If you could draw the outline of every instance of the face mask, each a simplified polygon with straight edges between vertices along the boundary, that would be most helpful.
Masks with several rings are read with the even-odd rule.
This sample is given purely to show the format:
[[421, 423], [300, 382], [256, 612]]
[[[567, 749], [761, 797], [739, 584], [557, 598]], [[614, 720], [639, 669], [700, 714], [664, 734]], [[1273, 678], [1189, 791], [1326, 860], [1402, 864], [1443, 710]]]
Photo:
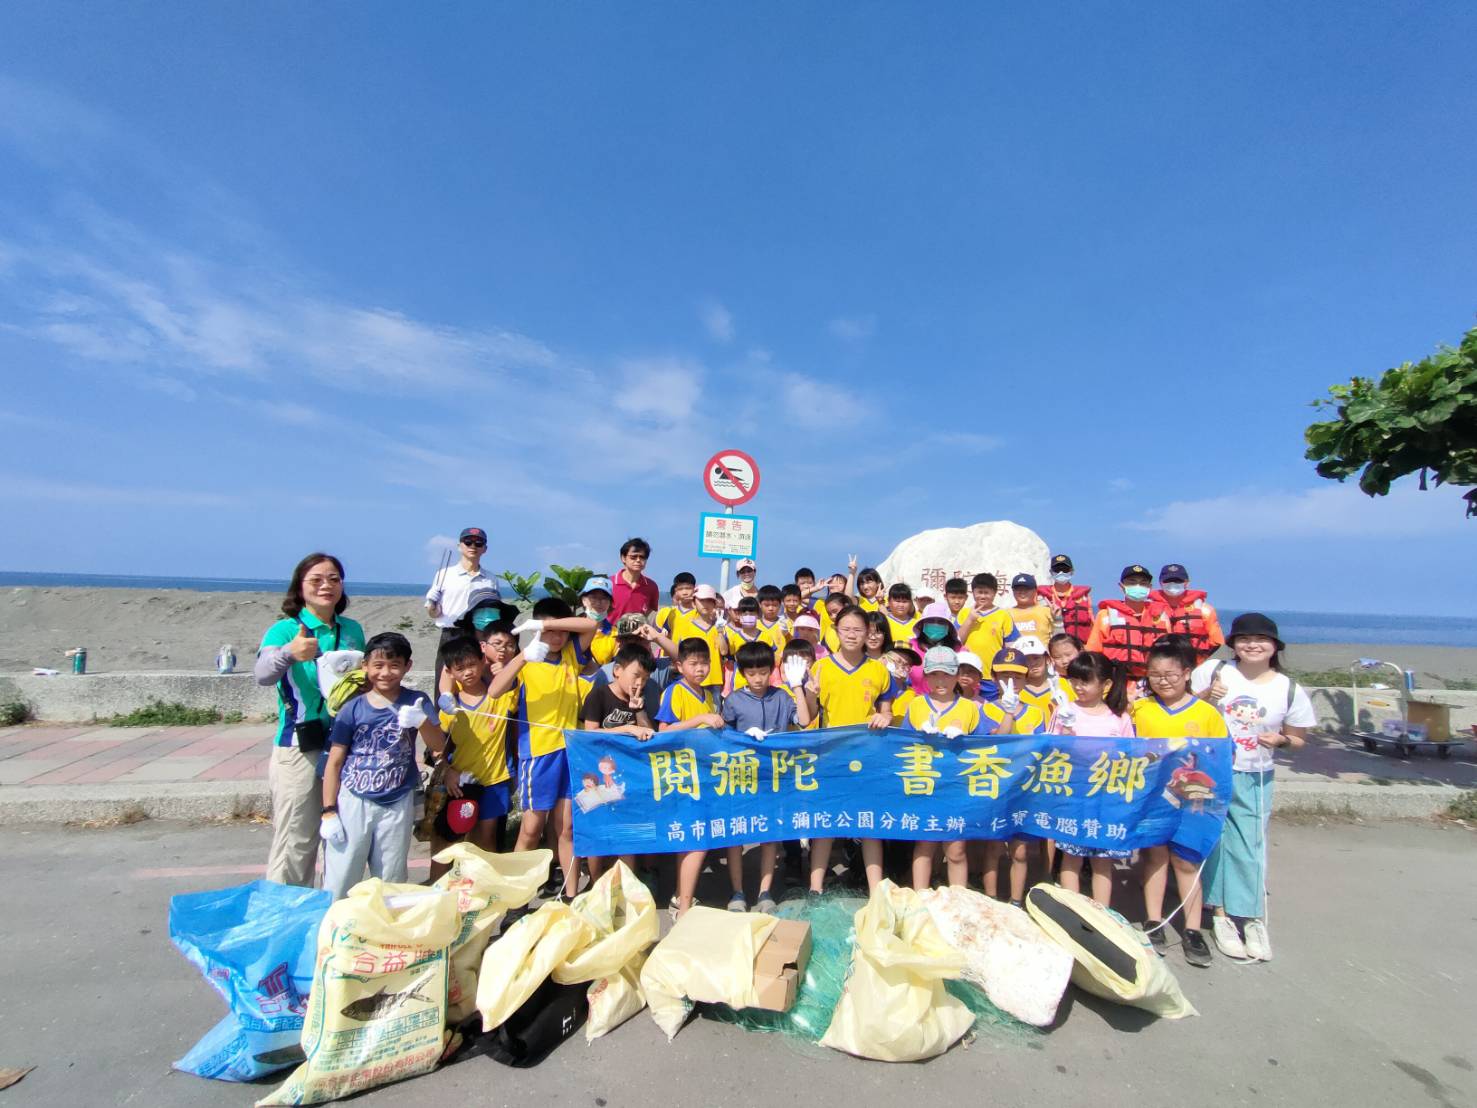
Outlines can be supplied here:
[[948, 628], [933, 624], [923, 627], [920, 636], [930, 643], [937, 643], [941, 641], [947, 636]]
[[1052, 573], [1053, 581], [1057, 584], [1066, 584], [1071, 582], [1073, 575], [1070, 573]]
[[604, 619], [605, 613], [590, 606], [586, 605], [584, 610], [587, 617], [592, 619], [599, 620]]
[[757, 616], [750, 614], [744, 614], [739, 617], [739, 621], [741, 625], [747, 628], [754, 627], [757, 623]]
[[1173, 597], [1177, 597], [1181, 596], [1185, 593], [1187, 588], [1186, 584], [1177, 582], [1162, 585], [1162, 591], [1166, 596]]
[[1131, 585], [1124, 588], [1126, 598], [1131, 601], [1144, 601], [1148, 599], [1151, 590], [1148, 586], [1142, 585]]

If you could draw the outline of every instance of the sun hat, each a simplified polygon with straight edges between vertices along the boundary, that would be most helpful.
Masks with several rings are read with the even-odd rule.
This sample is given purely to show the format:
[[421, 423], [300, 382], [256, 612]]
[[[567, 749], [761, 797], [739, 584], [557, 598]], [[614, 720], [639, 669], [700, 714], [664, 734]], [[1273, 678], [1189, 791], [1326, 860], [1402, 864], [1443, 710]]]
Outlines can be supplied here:
[[593, 576], [586, 583], [580, 594], [582, 596], [587, 595], [592, 592], [601, 591], [605, 592], [608, 596], [613, 595], [610, 581], [608, 577], [600, 576]]
[[640, 628], [649, 622], [645, 613], [626, 613], [617, 619], [614, 632], [618, 635], [629, 635], [636, 634]]
[[969, 651], [961, 651], [957, 653], [958, 664], [961, 667], [968, 665], [983, 674], [985, 668], [981, 660], [977, 654]]
[[714, 600], [718, 600], [718, 594], [714, 587], [708, 584], [699, 584], [694, 591], [694, 599], [699, 600], [703, 599]]
[[796, 618], [794, 622], [794, 627], [796, 630], [803, 629], [808, 629], [820, 632], [820, 623], [815, 617], [808, 614], [804, 614]]
[[1226, 638], [1227, 645], [1231, 644], [1237, 636], [1244, 635], [1266, 636], [1272, 639], [1278, 650], [1286, 649], [1284, 642], [1280, 639], [1278, 625], [1271, 619], [1262, 613], [1244, 613], [1235, 617]]
[[957, 654], [950, 648], [942, 646], [934, 646], [927, 651], [922, 662], [922, 669], [925, 674], [937, 672], [941, 672], [953, 675], [958, 674], [959, 662]]
[[942, 618], [953, 622], [953, 615], [945, 601], [934, 601], [927, 605], [919, 618]]

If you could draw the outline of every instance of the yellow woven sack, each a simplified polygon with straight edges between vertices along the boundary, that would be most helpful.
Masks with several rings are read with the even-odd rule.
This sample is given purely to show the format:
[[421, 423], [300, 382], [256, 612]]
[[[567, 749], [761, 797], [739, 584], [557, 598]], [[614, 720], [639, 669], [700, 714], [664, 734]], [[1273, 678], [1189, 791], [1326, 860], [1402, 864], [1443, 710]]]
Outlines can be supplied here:
[[369, 880], [356, 885], [327, 911], [319, 930], [317, 960], [302, 1033], [302, 1046], [306, 1059], [281, 1086], [256, 1103], [260, 1105], [291, 1105], [319, 1103], [434, 1070], [445, 1048], [449, 949], [459, 930], [456, 899], [441, 890]]
[[571, 951], [592, 941], [594, 929], [565, 903], [547, 902], [534, 913], [519, 920], [486, 948], [481, 964], [476, 989], [476, 1007], [482, 1016], [484, 1030], [490, 1031], [499, 1026], [529, 998]]
[[1159, 956], [1144, 946], [1132, 926], [1082, 895], [1043, 882], [1032, 888], [1026, 898], [1027, 911], [1046, 934], [1073, 955], [1072, 983], [1093, 995], [1144, 1009], [1164, 1018], [1175, 1019], [1198, 1014], [1182, 992], [1175, 977]]
[[448, 1001], [448, 1022], [454, 1027], [475, 1012], [476, 984], [481, 961], [495, 930], [508, 911], [528, 905], [548, 877], [553, 855], [548, 849], [502, 854], [491, 853], [465, 842], [451, 845], [435, 856], [435, 861], [451, 866], [434, 885], [455, 895], [461, 926], [452, 944]]
[[849, 974], [822, 1044], [858, 1056], [892, 1062], [915, 1061], [943, 1053], [972, 1027], [974, 1016], [965, 1004], [948, 993], [943, 982], [963, 975], [965, 957], [945, 941], [917, 893], [883, 880], [855, 916], [856, 940]]
[[771, 916], [752, 913], [736, 913], [698, 906], [690, 909], [652, 950], [640, 972], [640, 985], [655, 1020], [670, 1041], [680, 1029], [694, 1001], [725, 1004], [735, 1008], [749, 1007], [756, 999], [753, 978], [755, 957], [777, 921]]
[[656, 903], [648, 889], [625, 864], [618, 861], [591, 888], [571, 901], [571, 910], [591, 926], [591, 940], [572, 951], [551, 973], [555, 981], [564, 984], [591, 981], [589, 993], [590, 1013], [585, 1028], [587, 1042], [603, 1035], [646, 1006], [638, 979], [648, 950], [658, 937], [659, 927]]

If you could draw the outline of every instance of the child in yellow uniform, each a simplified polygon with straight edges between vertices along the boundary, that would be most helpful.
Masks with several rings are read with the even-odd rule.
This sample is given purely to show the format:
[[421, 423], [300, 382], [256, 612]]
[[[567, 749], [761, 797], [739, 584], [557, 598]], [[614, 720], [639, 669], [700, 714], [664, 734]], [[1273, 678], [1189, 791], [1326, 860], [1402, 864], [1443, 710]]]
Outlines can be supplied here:
[[[723, 722], [707, 680], [711, 657], [703, 639], [688, 637], [678, 645], [676, 660], [681, 679], [666, 689], [654, 719], [660, 732], [677, 731], [699, 728], [723, 728]], [[674, 916], [682, 916], [693, 905], [696, 887], [707, 851], [691, 851], [678, 854], [678, 885], [671, 906]]]
[[983, 693], [989, 699], [999, 693], [989, 667], [997, 652], [1018, 637], [1008, 611], [997, 607], [998, 581], [991, 573], [975, 574], [971, 581], [973, 607], [963, 614], [960, 630], [965, 649], [985, 662]]
[[[822, 728], [865, 725], [875, 730], [890, 726], [893, 679], [882, 661], [866, 657], [865, 642], [867, 625], [864, 611], [853, 605], [842, 610], [836, 620], [838, 651], [817, 661], [812, 672], [816, 685]], [[811, 838], [810, 890], [823, 893], [833, 838]], [[862, 848], [869, 888], [873, 888], [882, 880], [882, 848], [879, 840], [862, 840]]]
[[727, 642], [722, 625], [718, 621], [718, 594], [711, 585], [701, 584], [694, 591], [695, 611], [679, 615], [675, 620], [677, 634], [671, 636], [679, 645], [690, 638], [700, 638], [709, 646], [709, 667], [702, 682], [708, 689], [721, 691], [724, 684], [723, 660], [727, 652]]
[[565, 879], [564, 894], [572, 898], [577, 890], [578, 872], [574, 857], [569, 776], [563, 731], [576, 728], [584, 691], [569, 631], [543, 628], [543, 620], [555, 621], [572, 618], [571, 610], [564, 601], [550, 597], [536, 602], [532, 619], [522, 626], [537, 628], [537, 637], [503, 666], [490, 683], [488, 695], [495, 700], [512, 690], [517, 691], [516, 713], [518, 719], [520, 824], [516, 850], [523, 851], [538, 848], [547, 828], [552, 830]]
[[782, 611], [783, 596], [779, 587], [772, 585], [765, 585], [760, 588], [757, 595], [759, 607], [759, 619], [758, 624], [761, 640], [772, 646], [777, 653], [782, 651], [789, 637]]
[[889, 588], [886, 615], [889, 622], [893, 643], [905, 644], [913, 640], [913, 629], [918, 617], [911, 588], [905, 583], [896, 583]]
[[671, 604], [659, 609], [654, 620], [656, 626], [669, 637], [675, 638], [676, 618], [694, 612], [693, 594], [696, 588], [696, 579], [692, 573], [683, 571], [675, 576], [670, 589]]
[[[759, 601], [752, 596], [740, 599], [723, 633], [726, 639], [725, 654], [731, 658], [736, 658], [739, 650], [745, 644], [758, 642], [764, 645], [773, 645], [763, 640], [763, 634], [759, 628]], [[745, 672], [735, 665], [729, 691], [735, 691], [746, 687], [748, 682]]]
[[[1146, 681], [1150, 695], [1135, 700], [1132, 705], [1132, 723], [1139, 738], [1170, 739], [1172, 748], [1191, 738], [1229, 738], [1228, 726], [1218, 709], [1190, 693], [1190, 676], [1197, 662], [1193, 647], [1186, 642], [1160, 641], [1147, 649]], [[1165, 844], [1146, 848], [1142, 878], [1146, 915], [1144, 927], [1157, 951], [1167, 948], [1163, 911], [1168, 869], [1173, 866], [1183, 909], [1183, 945], [1187, 963], [1204, 969], [1211, 962], [1209, 947], [1201, 931], [1202, 896], [1198, 870], [1203, 859], [1193, 857], [1176, 846]]]
[[883, 582], [879, 572], [874, 568], [869, 567], [861, 570], [856, 579], [856, 584], [858, 592], [857, 605], [867, 612], [879, 612], [884, 607], [885, 597], [882, 591]]
[[[981, 711], [978, 703], [960, 696], [958, 686], [958, 656], [950, 647], [932, 647], [924, 656], [922, 667], [927, 693], [912, 699], [905, 710], [903, 730], [937, 737], [931, 741], [947, 742], [968, 736], [990, 733], [993, 728]], [[912, 864], [913, 887], [920, 891], [931, 887], [934, 864], [938, 853], [938, 842], [919, 841], [914, 844]], [[966, 887], [968, 883], [968, 862], [966, 841], [949, 841], [944, 848], [949, 885]]]
[[780, 621], [787, 637], [793, 636], [795, 620], [806, 611], [805, 606], [799, 586], [794, 584], [787, 584], [781, 588], [781, 604]]
[[1033, 575], [1022, 573], [1012, 578], [1011, 587], [1015, 606], [1010, 612], [1012, 622], [1018, 634], [1034, 636], [1044, 644], [1053, 632], [1053, 618], [1050, 606], [1039, 599], [1037, 583]]
[[[1004, 648], [996, 653], [990, 664], [1000, 691], [998, 698], [985, 701], [981, 706], [982, 713], [993, 726], [991, 733], [998, 735], [1024, 735], [1040, 733], [1046, 729], [1046, 719], [1038, 707], [1024, 702], [1019, 691], [1028, 669], [1025, 657], [1014, 648]], [[1029, 852], [1033, 839], [1024, 836], [1010, 839], [1009, 884], [1012, 904], [1022, 907], [1029, 864]], [[983, 887], [988, 896], [997, 896], [999, 864], [1007, 843], [992, 839], [985, 844]]]
[[1060, 703], [1069, 702], [1074, 698], [1070, 685], [1065, 682], [1053, 682], [1047, 647], [1033, 635], [1021, 635], [1012, 646], [1025, 657], [1027, 673], [1020, 691], [1021, 700], [1038, 708], [1049, 724], [1052, 714]]

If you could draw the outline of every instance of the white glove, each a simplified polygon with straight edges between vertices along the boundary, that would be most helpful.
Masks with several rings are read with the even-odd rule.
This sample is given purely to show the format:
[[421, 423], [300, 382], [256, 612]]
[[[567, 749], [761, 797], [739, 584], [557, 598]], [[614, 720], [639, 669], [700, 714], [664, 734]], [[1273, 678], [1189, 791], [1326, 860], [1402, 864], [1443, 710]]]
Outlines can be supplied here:
[[767, 733], [761, 728], [756, 726], [749, 729], [744, 733], [758, 741], [762, 741], [767, 737]]
[[320, 830], [321, 838], [326, 842], [342, 847], [347, 843], [347, 833], [338, 814], [333, 812], [323, 814], [321, 819]]
[[728, 620], [726, 614], [720, 611], [721, 612], [716, 613], [714, 622], [716, 627], [726, 627], [728, 624]]
[[921, 733], [931, 735], [939, 735], [939, 730], [935, 723], [931, 720], [921, 727]]
[[1021, 706], [1021, 699], [1014, 680], [1005, 680], [1001, 685], [1002, 691], [999, 703], [1002, 708], [1013, 714]]
[[782, 675], [786, 685], [792, 688], [798, 688], [803, 685], [808, 675], [808, 667], [804, 658], [798, 655], [793, 655], [784, 661], [782, 668]]
[[942, 730], [942, 736], [947, 739], [956, 739], [962, 736], [964, 732], [957, 726], [951, 725]]
[[460, 705], [457, 699], [448, 693], [443, 693], [438, 699], [437, 703], [439, 710], [448, 715], [456, 715], [460, 709]]
[[539, 619], [530, 618], [516, 628], [515, 631], [519, 634], [526, 632], [536, 634], [542, 631], [545, 623]]
[[550, 651], [549, 645], [541, 640], [536, 639], [523, 649], [522, 654], [526, 662], [542, 662], [546, 660]]
[[403, 729], [418, 729], [427, 719], [427, 714], [420, 702], [416, 702], [399, 707], [397, 713], [397, 719], [399, 726]]

